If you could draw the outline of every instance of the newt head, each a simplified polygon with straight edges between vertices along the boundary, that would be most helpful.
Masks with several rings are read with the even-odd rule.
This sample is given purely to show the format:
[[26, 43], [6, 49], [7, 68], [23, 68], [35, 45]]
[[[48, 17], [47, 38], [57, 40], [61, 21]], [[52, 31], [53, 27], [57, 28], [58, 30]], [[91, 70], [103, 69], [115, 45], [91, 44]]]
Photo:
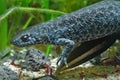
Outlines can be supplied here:
[[13, 38], [11, 41], [11, 43], [19, 47], [22, 47], [32, 45], [42, 43], [46, 43], [44, 42], [49, 40], [48, 39], [46, 35], [44, 34], [38, 33], [38, 31], [32, 31], [32, 28], [31, 30], [27, 30], [22, 32], [18, 34], [14, 37]]
[[31, 32], [25, 31], [23, 32], [22, 32], [16, 35], [11, 41], [11, 43], [17, 46], [22, 47], [29, 45], [35, 44], [36, 40], [37, 40], [36, 36], [39, 35], [35, 32]]

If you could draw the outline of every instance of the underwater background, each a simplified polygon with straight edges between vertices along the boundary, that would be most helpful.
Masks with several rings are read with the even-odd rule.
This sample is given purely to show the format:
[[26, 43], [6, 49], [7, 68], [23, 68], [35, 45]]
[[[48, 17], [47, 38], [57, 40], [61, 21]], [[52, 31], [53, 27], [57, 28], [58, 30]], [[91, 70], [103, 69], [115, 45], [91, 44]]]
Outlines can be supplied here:
[[[10, 41], [15, 35], [33, 25], [40, 23], [42, 23], [51, 19], [58, 17], [58, 16], [66, 14], [77, 10], [85, 7], [89, 5], [93, 4], [97, 2], [101, 1], [103, 0], [0, 0], [0, 62], [3, 62], [5, 58], [11, 56], [11, 49], [13, 49], [17, 51], [20, 51], [21, 49], [17, 47], [12, 45], [10, 42]], [[120, 42], [118, 39], [115, 44], [112, 46], [106, 51], [104, 53], [102, 56], [106, 56], [106, 55], [113, 59], [115, 58], [116, 54], [119, 56], [120, 56]], [[58, 56], [60, 52], [61, 54], [61, 50], [57, 49], [57, 51], [56, 50], [56, 46], [49, 45], [44, 45], [38, 44], [40, 45], [35, 45], [34, 47], [39, 49], [43, 51], [44, 51], [47, 56], [52, 52], [57, 52], [58, 54]], [[78, 69], [74, 70], [77, 71], [81, 70], [81, 73], [75, 72], [77, 75], [78, 73], [80, 77], [82, 72], [83, 73], [85, 74], [81, 76], [87, 75], [87, 77], [94, 77], [90, 75], [92, 74], [90, 70], [96, 71], [93, 73], [97, 73], [101, 71], [101, 70], [99, 70], [101, 67], [97, 67], [99, 66], [88, 69], [84, 68], [77, 70]], [[100, 73], [102, 74], [106, 74], [114, 72], [118, 69], [116, 68], [115, 70], [113, 66], [111, 67], [104, 67], [102, 66], [102, 69], [106, 68], [105, 69], [103, 72]], [[75, 76], [73, 76], [73, 74], [66, 73], [66, 75], [72, 77], [77, 77]], [[99, 77], [99, 75], [93, 74], [92, 75]], [[57, 77], [59, 78], [63, 77], [63, 75], [59, 76]], [[103, 77], [105, 76], [107, 75], [103, 75]], [[65, 78], [65, 80], [67, 79], [69, 78]], [[71, 72], [74, 73], [74, 72], [75, 71]], [[120, 75], [120, 72], [118, 72], [119, 73]], [[111, 68], [111, 72], [110, 70]], [[76, 76], [78, 77], [78, 75]], [[105, 64], [106, 66], [106, 63]], [[107, 71], [106, 69], [107, 68]]]

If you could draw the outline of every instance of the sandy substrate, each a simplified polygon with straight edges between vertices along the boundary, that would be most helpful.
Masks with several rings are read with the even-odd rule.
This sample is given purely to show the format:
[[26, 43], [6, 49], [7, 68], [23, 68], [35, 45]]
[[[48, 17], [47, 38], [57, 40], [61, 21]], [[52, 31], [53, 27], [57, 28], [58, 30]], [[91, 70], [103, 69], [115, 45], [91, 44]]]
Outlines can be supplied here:
[[[79, 67], [74, 68], [64, 71], [60, 74], [59, 75], [53, 74], [54, 75], [59, 79], [57, 80], [120, 80], [120, 66], [95, 66], [90, 63], [91, 62], [87, 62], [83, 64], [78, 66]], [[5, 65], [11, 69], [12, 70], [16, 72], [20, 80], [32, 80], [32, 78], [36, 78], [38, 77], [45, 76], [46, 72], [45, 73], [45, 69], [40, 69], [40, 71], [38, 72], [29, 71], [25, 70], [22, 70], [18, 67], [11, 65], [10, 62], [5, 62], [4, 65]], [[56, 68], [56, 64], [57, 58], [52, 60], [51, 59], [52, 65], [50, 66], [54, 66], [54, 71]]]

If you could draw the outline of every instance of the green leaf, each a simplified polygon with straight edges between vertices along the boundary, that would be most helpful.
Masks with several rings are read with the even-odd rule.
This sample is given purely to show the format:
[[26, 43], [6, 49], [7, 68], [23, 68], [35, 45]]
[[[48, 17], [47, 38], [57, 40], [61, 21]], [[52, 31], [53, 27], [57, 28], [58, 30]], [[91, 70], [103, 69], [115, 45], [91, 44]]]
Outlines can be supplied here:
[[[8, 28], [7, 19], [5, 19], [1, 22], [0, 23], [0, 50], [6, 49], [5, 48], [7, 45], [7, 30]], [[6, 4], [6, 0], [0, 0], [0, 15], [4, 13], [5, 12], [7, 8]]]
[[23, 30], [27, 28], [31, 21], [33, 17], [34, 16], [30, 16], [26, 23], [25, 24], [22, 29], [23, 29]]
[[46, 54], [48, 56], [49, 56], [51, 49], [51, 45], [49, 45], [51, 44], [47, 45]]
[[3, 55], [0, 59], [3, 59], [7, 57], [11, 56], [12, 53], [9, 51], [9, 52]]

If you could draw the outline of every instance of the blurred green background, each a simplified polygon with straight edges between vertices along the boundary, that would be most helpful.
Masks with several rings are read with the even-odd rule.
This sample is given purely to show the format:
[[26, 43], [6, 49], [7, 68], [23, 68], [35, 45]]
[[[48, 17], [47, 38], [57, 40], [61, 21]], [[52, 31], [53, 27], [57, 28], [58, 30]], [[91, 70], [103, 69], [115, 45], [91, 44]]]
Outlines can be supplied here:
[[[64, 14], [65, 13], [69, 13], [79, 9], [87, 6], [102, 0], [0, 0], [0, 51], [4, 50], [7, 47], [13, 47], [10, 43], [11, 38], [21, 31], [32, 25], [44, 22], [48, 20], [52, 19], [56, 17]], [[46, 53], [48, 54], [50, 51], [51, 45], [47, 45], [47, 48]], [[43, 9], [39, 11], [38, 9]], [[50, 10], [55, 10], [53, 11], [48, 11]], [[34, 9], [33, 11], [32, 9], [33, 7]], [[16, 7], [18, 8], [13, 8]], [[54, 12], [57, 11], [59, 12]], [[27, 9], [25, 9], [26, 7]], [[28, 9], [29, 7], [30, 9]], [[36, 9], [38, 10], [35, 10]]]

